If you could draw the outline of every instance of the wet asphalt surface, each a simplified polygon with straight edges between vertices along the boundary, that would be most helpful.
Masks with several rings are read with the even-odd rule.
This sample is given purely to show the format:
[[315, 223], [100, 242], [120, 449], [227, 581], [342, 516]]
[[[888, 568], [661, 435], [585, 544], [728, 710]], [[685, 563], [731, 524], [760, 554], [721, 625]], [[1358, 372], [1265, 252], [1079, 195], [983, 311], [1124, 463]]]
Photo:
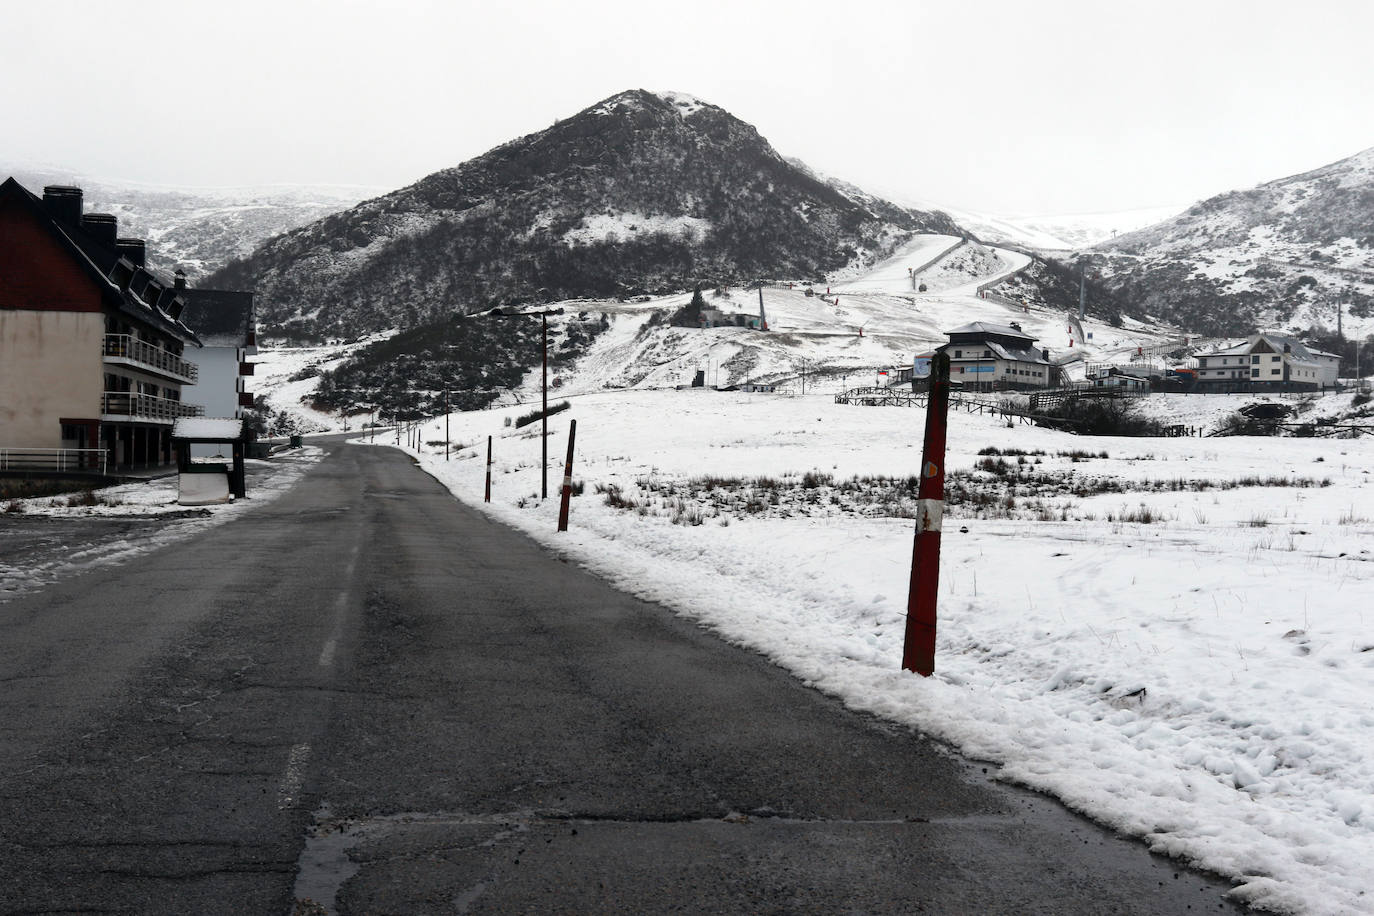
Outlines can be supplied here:
[[911, 732], [849, 711], [770, 664], [657, 607], [626, 596], [457, 502], [397, 451], [339, 446], [290, 492], [246, 516], [129, 562], [58, 582], [0, 605], [0, 913], [1001, 913], [1234, 913], [1224, 882], [1195, 875], [1073, 815], [1051, 801], [992, 782], [982, 768]]

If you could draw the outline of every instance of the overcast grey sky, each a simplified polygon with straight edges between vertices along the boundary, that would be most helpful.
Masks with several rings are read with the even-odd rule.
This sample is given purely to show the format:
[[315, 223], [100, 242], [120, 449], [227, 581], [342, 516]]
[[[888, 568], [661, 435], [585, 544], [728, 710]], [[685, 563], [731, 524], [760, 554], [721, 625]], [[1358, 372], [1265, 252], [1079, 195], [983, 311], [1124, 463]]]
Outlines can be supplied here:
[[1123, 3], [1112, 0], [943, 0], [766, 0], [540, 0], [432, 2], [421, 0], [237, 0], [233, 3], [192, 0], [1, 0], [7, 37], [0, 61], [0, 162], [56, 165], [96, 178], [198, 186], [299, 183], [400, 187], [630, 88], [688, 91], [755, 125], [779, 151], [856, 184], [953, 206], [1007, 214], [1099, 212], [1179, 204], [1317, 167], [1374, 145], [1374, 3], [1369, 0], [1157, 0]]

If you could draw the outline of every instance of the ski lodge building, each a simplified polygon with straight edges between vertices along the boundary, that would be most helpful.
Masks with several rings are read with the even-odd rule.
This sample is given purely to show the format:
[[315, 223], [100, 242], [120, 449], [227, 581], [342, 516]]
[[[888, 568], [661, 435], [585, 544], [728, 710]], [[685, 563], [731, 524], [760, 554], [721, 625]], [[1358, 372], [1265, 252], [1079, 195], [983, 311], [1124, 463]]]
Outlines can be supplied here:
[[960, 383], [965, 390], [984, 391], [1046, 388], [1050, 386], [1053, 368], [1048, 358], [1048, 351], [1034, 347], [1035, 338], [1024, 333], [1018, 323], [1006, 326], [983, 322], [974, 322], [946, 332], [951, 341], [937, 348], [937, 352], [947, 352], [951, 360], [951, 383]]
[[1319, 390], [1336, 387], [1340, 360], [1339, 356], [1309, 347], [1295, 338], [1271, 333], [1252, 334], [1243, 344], [1196, 356], [1198, 362], [1196, 385], [1201, 390], [1252, 390], [1256, 388], [1275, 388], [1285, 390]]
[[200, 347], [198, 337], [180, 320], [187, 301], [182, 291], [159, 282], [145, 266], [146, 247], [142, 240], [119, 238], [114, 215], [84, 212], [81, 188], [49, 185], [40, 199], [11, 178], [0, 184], [0, 465], [55, 470], [102, 470], [112, 466], [145, 467], [169, 464], [173, 461], [171, 431], [176, 419], [202, 415], [203, 407], [182, 401], [182, 388], [198, 381], [198, 366], [186, 358], [186, 347]]

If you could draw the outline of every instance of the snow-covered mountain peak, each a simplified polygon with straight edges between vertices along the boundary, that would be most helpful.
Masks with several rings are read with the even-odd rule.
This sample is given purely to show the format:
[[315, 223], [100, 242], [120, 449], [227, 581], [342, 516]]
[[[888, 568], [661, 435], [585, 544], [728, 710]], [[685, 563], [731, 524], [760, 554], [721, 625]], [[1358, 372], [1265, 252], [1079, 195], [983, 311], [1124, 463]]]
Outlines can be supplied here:
[[913, 232], [960, 233], [947, 216], [910, 210], [838, 188], [792, 166], [750, 125], [692, 95], [635, 89], [616, 94], [542, 131], [510, 141], [474, 159], [280, 238], [213, 279], [224, 286], [257, 289], [260, 318], [266, 326], [291, 325], [301, 333], [332, 335], [336, 326], [376, 330], [419, 323], [501, 302], [544, 302], [576, 297], [638, 296], [766, 278], [818, 279], [851, 263], [862, 265], [885, 256]]
[[672, 91], [660, 91], [653, 93], [666, 102], [676, 107], [681, 115], [686, 118], [705, 108], [714, 107], [707, 102], [689, 94]]

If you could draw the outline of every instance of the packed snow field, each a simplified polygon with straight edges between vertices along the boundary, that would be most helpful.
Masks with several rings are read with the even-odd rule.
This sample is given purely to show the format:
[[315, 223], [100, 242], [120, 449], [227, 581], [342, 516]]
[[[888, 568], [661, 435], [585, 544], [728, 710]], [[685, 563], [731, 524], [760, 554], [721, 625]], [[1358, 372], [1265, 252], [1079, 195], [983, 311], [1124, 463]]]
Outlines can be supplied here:
[[[458, 497], [525, 531], [629, 591], [693, 617], [733, 642], [756, 649], [851, 706], [907, 725], [1000, 766], [1001, 777], [1039, 789], [1162, 851], [1234, 878], [1236, 899], [1281, 913], [1348, 914], [1374, 910], [1374, 567], [1374, 439], [1127, 439], [1082, 437], [961, 413], [952, 414], [948, 463], [951, 489], [962, 496], [945, 517], [936, 675], [928, 680], [899, 671], [913, 535], [911, 476], [919, 463], [923, 415], [918, 409], [843, 407], [827, 396], [788, 397], [697, 390], [620, 392], [580, 396], [550, 421], [550, 500], [539, 500], [540, 427], [505, 425], [528, 408], [511, 407], [451, 416], [451, 457], [444, 459], [442, 419], [421, 428], [410, 451]], [[578, 420], [570, 532], [554, 532], [569, 418]], [[1178, 398], [1154, 409], [1197, 422], [1237, 403], [1223, 398]], [[482, 506], [487, 436], [494, 440], [493, 502]], [[390, 432], [376, 442], [405, 447], [406, 436]], [[1349, 394], [1326, 398], [1334, 412]]]

